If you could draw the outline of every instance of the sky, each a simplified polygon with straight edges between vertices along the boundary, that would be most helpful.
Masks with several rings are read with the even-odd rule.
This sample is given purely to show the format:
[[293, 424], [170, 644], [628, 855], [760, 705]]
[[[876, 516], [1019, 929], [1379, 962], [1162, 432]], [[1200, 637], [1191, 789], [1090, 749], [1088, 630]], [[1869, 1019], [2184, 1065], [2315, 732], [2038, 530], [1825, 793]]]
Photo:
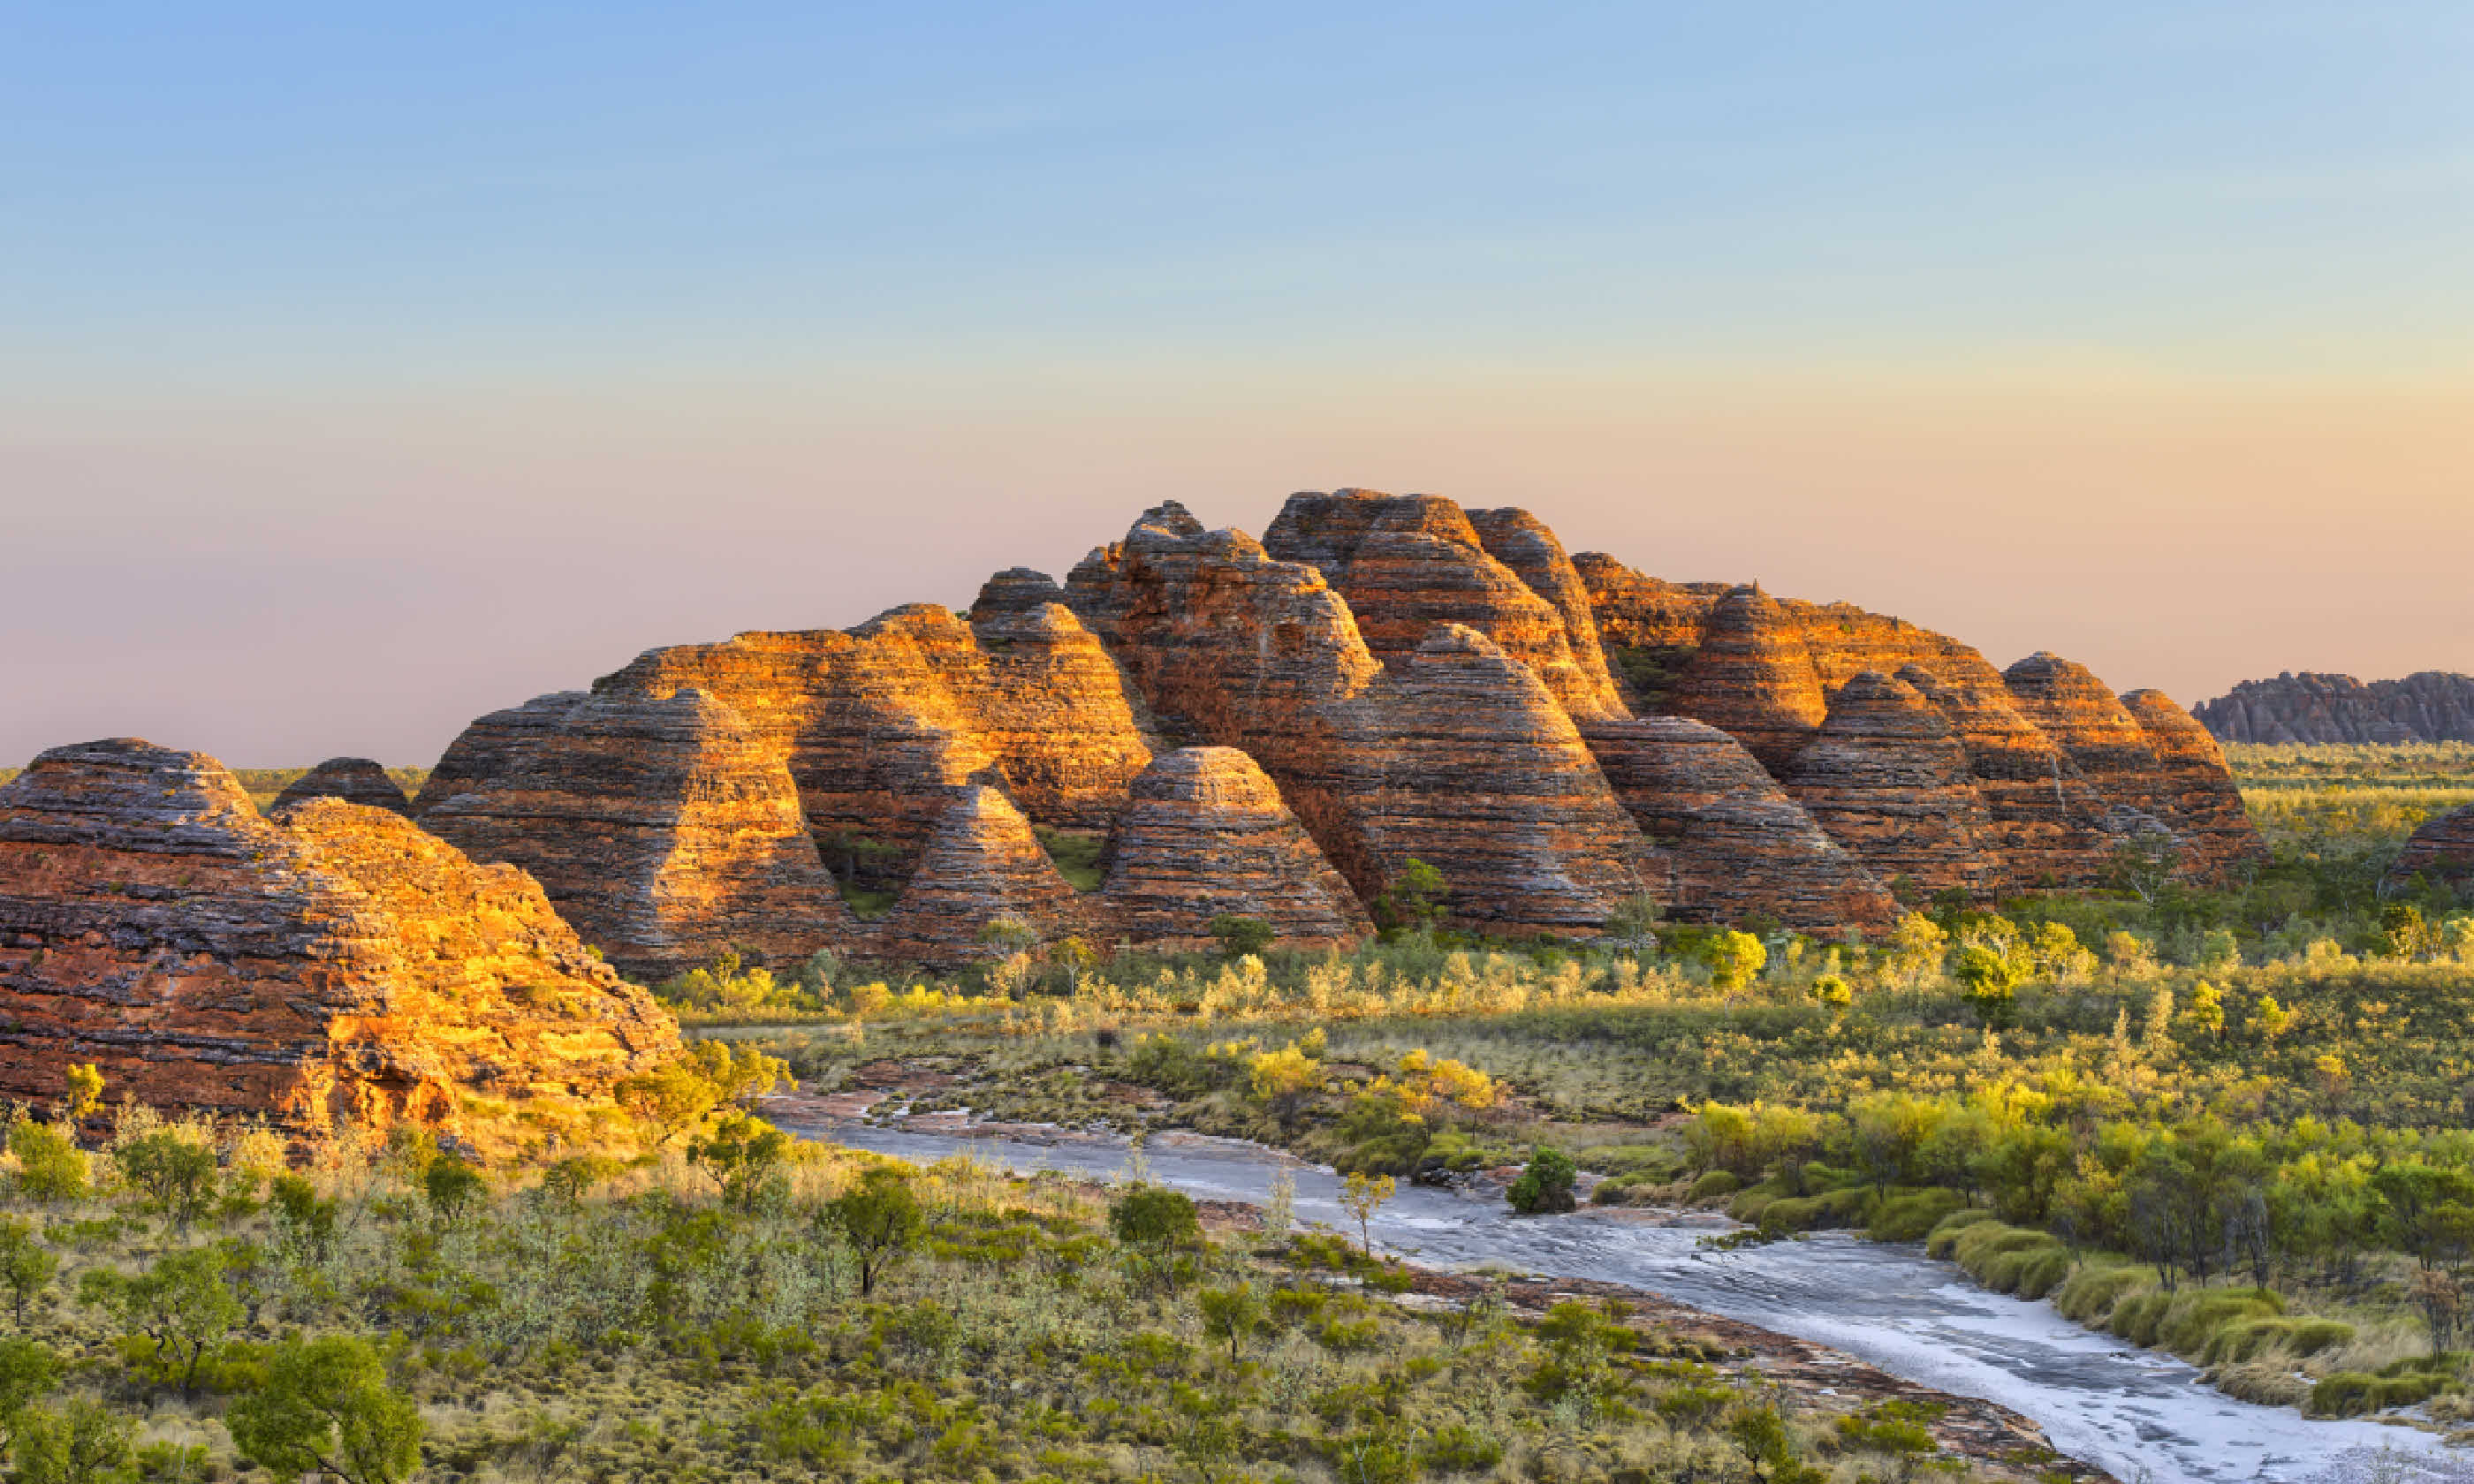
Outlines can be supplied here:
[[0, 9], [0, 765], [61, 743], [130, 733], [262, 767], [349, 754], [427, 764], [472, 715], [606, 674], [644, 648], [762, 628], [848, 627], [903, 601], [963, 604], [996, 568], [1064, 569], [1164, 497], [1259, 535], [1291, 491], [1353, 485], [1529, 507], [1564, 539], [1666, 578], [1740, 580], [1909, 617], [2010, 660], [2048, 648], [2191, 703], [2280, 669], [2474, 670], [2474, 8], [2459, 3], [2090, 3], [2078, 5], [949, 6], [56, 6]]

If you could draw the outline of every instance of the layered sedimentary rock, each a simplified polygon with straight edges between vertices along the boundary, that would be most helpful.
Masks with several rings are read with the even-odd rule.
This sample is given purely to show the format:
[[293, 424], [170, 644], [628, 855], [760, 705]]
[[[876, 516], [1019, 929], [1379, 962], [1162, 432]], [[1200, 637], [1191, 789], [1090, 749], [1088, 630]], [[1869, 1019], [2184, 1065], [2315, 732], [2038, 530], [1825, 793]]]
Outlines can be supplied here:
[[1207, 940], [1215, 917], [1232, 915], [1262, 920], [1284, 945], [1320, 947], [1346, 943], [1369, 934], [1372, 924], [1354, 894], [1284, 803], [1276, 787], [1248, 754], [1233, 748], [1198, 747], [1163, 754], [1137, 778], [1113, 844], [1113, 861], [1102, 896], [1111, 929], [1135, 941], [1191, 946]]
[[1873, 670], [1848, 680], [1832, 697], [1827, 720], [1814, 739], [1799, 754], [1785, 778], [1786, 788], [1825, 831], [1852, 851], [1884, 881], [1905, 876], [1926, 890], [1958, 889], [1981, 893], [1993, 869], [1980, 842], [1990, 830], [1990, 817], [1975, 787], [1967, 752], [1940, 711], [1912, 685]]
[[[1273, 557], [1316, 566], [1345, 598], [1370, 651], [1389, 667], [1401, 667], [1439, 625], [1462, 624], [1483, 634], [1531, 670], [1568, 711], [1581, 718], [1624, 711], [1605, 663], [1581, 583], [1552, 533], [1518, 509], [1468, 513], [1442, 496], [1344, 491], [1293, 494], [1266, 533], [1263, 545]], [[1500, 552], [1491, 550], [1472, 518], [1485, 520]], [[1534, 583], [1509, 563], [1526, 565]]]
[[1009, 948], [984, 935], [987, 927], [1003, 919], [1017, 922], [1042, 941], [1095, 932], [1098, 923], [1039, 844], [1024, 815], [997, 788], [971, 784], [954, 794], [925, 845], [917, 870], [891, 914], [880, 924], [872, 946], [882, 957], [946, 966], [1003, 956]]
[[404, 815], [411, 813], [411, 802], [379, 764], [368, 758], [342, 757], [327, 759], [286, 787], [277, 797], [272, 806], [278, 810], [311, 799], [330, 797]]
[[1683, 670], [1669, 698], [1673, 711], [1714, 725], [1741, 741], [1775, 775], [1783, 775], [1827, 719], [1828, 706], [1822, 682], [1798, 629], [1779, 604], [1756, 586], [1734, 588], [1713, 607], [1696, 653]]
[[2122, 705], [2140, 725], [2158, 762], [2148, 788], [2148, 809], [2171, 827], [2202, 874], [2214, 875], [2238, 863], [2266, 857], [2267, 851], [2251, 825], [2220, 747], [2199, 723], [2160, 690], [2143, 689], [2124, 694]]
[[1734, 737], [1709, 725], [1683, 717], [1650, 716], [1594, 725], [1587, 731], [1589, 745], [1610, 782], [1663, 862], [1663, 872], [1653, 875], [1678, 920], [1734, 924], [1762, 915], [1805, 930], [1884, 923], [1896, 915], [1896, 903], [1863, 863], [1831, 838]]
[[1722, 583], [1676, 584], [1646, 576], [1604, 553], [1583, 552], [1572, 562], [1588, 593], [1604, 653], [1635, 710], [1646, 713], [1670, 713], [1673, 690], [1701, 645], [1710, 612], [1732, 587]]
[[589, 1143], [617, 1112], [608, 1095], [614, 1081], [676, 1055], [680, 1043], [671, 1018], [588, 952], [530, 879], [510, 866], [480, 866], [392, 812], [320, 797], [262, 818], [229, 773], [211, 758], [124, 739], [50, 750], [0, 795], [0, 1091], [35, 1100], [57, 1097], [64, 1065], [94, 1061], [116, 1095], [157, 1104], [270, 1114], [297, 1128], [322, 1128], [333, 1117], [433, 1123], [493, 1152], [553, 1137]]
[[558, 726], [566, 714], [588, 698], [589, 691], [566, 691], [543, 695], [516, 706], [488, 713], [473, 722], [451, 742], [414, 800], [413, 812], [416, 819], [446, 800], [484, 784], [508, 770], [522, 752]]
[[2420, 672], [2401, 680], [2364, 682], [2349, 675], [2289, 671], [2273, 680], [2243, 682], [2228, 693], [2195, 707], [2194, 715], [2220, 741], [2269, 744], [2393, 744], [2449, 741], [2474, 742], [2474, 676], [2443, 672]]
[[2046, 651], [2014, 663], [2004, 674], [2004, 684], [2022, 713], [2056, 743], [2111, 808], [2149, 813], [2159, 764], [2147, 734], [2117, 696], [2084, 666]]
[[2474, 806], [2466, 806], [2429, 820], [2416, 829], [2387, 874], [2386, 883], [2392, 888], [2412, 885], [2417, 878], [2457, 891], [2460, 895], [2474, 895]]
[[733, 948], [752, 962], [777, 966], [798, 962], [820, 947], [848, 948], [858, 932], [808, 829], [783, 754], [728, 706], [693, 688], [660, 698], [616, 688], [592, 695], [521, 753], [498, 776], [430, 809], [422, 823], [476, 860], [507, 862], [528, 871], [578, 933], [630, 975], [666, 978]]
[[1937, 675], [1908, 663], [1896, 676], [1934, 704], [1965, 749], [1969, 771], [1988, 817], [1977, 837], [1993, 875], [1986, 885], [2000, 893], [2097, 884], [2108, 874], [2116, 837], [2107, 832], [2108, 806], [2056, 744], [2019, 710], [1998, 672], [1986, 665]]

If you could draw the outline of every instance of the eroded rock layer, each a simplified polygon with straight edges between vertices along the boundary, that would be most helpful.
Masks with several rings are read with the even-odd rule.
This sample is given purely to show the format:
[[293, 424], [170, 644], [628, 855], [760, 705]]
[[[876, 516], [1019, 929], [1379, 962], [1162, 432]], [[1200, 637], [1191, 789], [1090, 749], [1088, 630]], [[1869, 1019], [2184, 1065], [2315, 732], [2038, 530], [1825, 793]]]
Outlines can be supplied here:
[[1976, 789], [1966, 751], [1940, 711], [1912, 685], [1874, 670], [1857, 674], [1837, 690], [1821, 731], [1798, 755], [1786, 778], [1786, 789], [1831, 837], [1849, 849], [1884, 881], [1907, 877], [1926, 890], [1961, 889], [1982, 892], [1993, 867], [1980, 842], [1990, 829], [1990, 817]]
[[1094, 918], [1039, 844], [1024, 815], [997, 788], [973, 784], [956, 792], [925, 846], [918, 868], [891, 914], [880, 924], [873, 946], [882, 957], [944, 966], [1003, 957], [1010, 947], [986, 930], [999, 922], [1018, 922], [1034, 938], [1045, 941], [1096, 931]]
[[268, 1114], [298, 1128], [322, 1128], [333, 1117], [432, 1123], [493, 1152], [551, 1138], [589, 1144], [617, 1117], [612, 1083], [677, 1054], [677, 1029], [667, 1015], [587, 951], [531, 880], [510, 866], [480, 866], [392, 812], [320, 797], [264, 818], [213, 758], [121, 739], [51, 750], [0, 793], [0, 1090], [24, 1099], [53, 1099], [68, 1062], [96, 1062], [115, 1094], [154, 1104]]
[[666, 978], [733, 948], [751, 962], [781, 967], [827, 946], [846, 950], [858, 933], [807, 827], [784, 756], [730, 707], [693, 688], [657, 698], [614, 687], [585, 700], [489, 782], [442, 802], [422, 823], [478, 861], [504, 861], [528, 871], [580, 935], [631, 976]]
[[1372, 927], [1363, 905], [1287, 807], [1276, 787], [1249, 755], [1233, 748], [1198, 747], [1163, 754], [1134, 781], [1131, 803], [1119, 827], [1102, 900], [1112, 930], [1138, 942], [1192, 946], [1207, 942], [1213, 920], [1225, 914], [1257, 919], [1268, 924], [1285, 946], [1328, 946], [1363, 938]]
[[1988, 816], [1977, 836], [1994, 877], [1988, 886], [2001, 893], [2098, 884], [2109, 874], [2115, 837], [2107, 832], [2107, 805], [2055, 743], [2018, 710], [2000, 676], [1987, 665], [1936, 675], [1911, 662], [1896, 676], [1934, 704], [1965, 750], [1968, 769]]
[[2474, 895], [2474, 804], [2430, 819], [2415, 830], [2385, 877], [2387, 884], [2393, 888], [2409, 886], [2418, 878], [2457, 891], [2462, 896]]
[[1697, 651], [1682, 671], [1669, 699], [1674, 711], [1713, 725], [1738, 738], [1775, 775], [1783, 776], [1827, 718], [1828, 705], [1821, 679], [1804, 643], [1800, 629], [1775, 600], [1755, 586], [1733, 589], [1713, 607]]
[[279, 809], [315, 798], [330, 797], [408, 816], [411, 803], [381, 765], [368, 758], [341, 757], [327, 759], [286, 787], [276, 798], [271, 807]]
[[2149, 810], [2171, 827], [2202, 875], [2214, 876], [2242, 862], [2266, 858], [2267, 851], [2250, 823], [2219, 745], [2195, 719], [2161, 691], [2144, 688], [2122, 696], [2122, 706], [2140, 726], [2159, 765], [2148, 790]]
[[560, 724], [566, 714], [588, 698], [589, 691], [565, 691], [539, 696], [520, 706], [488, 713], [470, 724], [449, 745], [412, 802], [416, 819], [448, 799], [483, 785], [504, 773], [524, 751]]

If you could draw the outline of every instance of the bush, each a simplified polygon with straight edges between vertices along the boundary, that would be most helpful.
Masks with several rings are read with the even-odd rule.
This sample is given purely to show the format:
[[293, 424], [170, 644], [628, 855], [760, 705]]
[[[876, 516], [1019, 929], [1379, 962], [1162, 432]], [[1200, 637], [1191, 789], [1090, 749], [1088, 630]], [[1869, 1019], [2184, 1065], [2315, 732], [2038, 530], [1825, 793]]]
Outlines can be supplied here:
[[2110, 1266], [2084, 1264], [2065, 1282], [2055, 1300], [2056, 1307], [2067, 1317], [2084, 1324], [2107, 1322], [2125, 1298], [2153, 1284], [2152, 1273], [2143, 1267], [2129, 1265]]
[[1714, 1169], [1706, 1172], [1696, 1179], [1687, 1191], [1686, 1198], [1688, 1203], [1697, 1204], [1715, 1201], [1732, 1196], [1743, 1188], [1743, 1182], [1737, 1175], [1726, 1170]]
[[2201, 1355], [2218, 1332], [2239, 1322], [2281, 1317], [2282, 1305], [2272, 1295], [2251, 1290], [2218, 1290], [2183, 1295], [2171, 1307], [2159, 1328], [2159, 1336], [2167, 1349], [2180, 1355]]
[[1951, 1213], [1931, 1228], [1927, 1237], [1927, 1249], [1929, 1256], [1942, 1258], [1952, 1258], [1954, 1246], [1960, 1234], [1972, 1227], [1995, 1219], [1992, 1211], [1976, 1209], [1961, 1209]]
[[[1964, 1199], [1955, 1191], [1941, 1186], [1895, 1193], [1875, 1207], [1866, 1233], [1873, 1241], [1922, 1241], [1946, 1220], [1962, 1212]], [[1974, 1212], [1973, 1217], [1979, 1219], [1987, 1213]]]
[[1507, 1191], [1506, 1200], [1521, 1215], [1571, 1211], [1575, 1207], [1573, 1192], [1578, 1171], [1570, 1158], [1553, 1147], [1539, 1145], [1521, 1175]]

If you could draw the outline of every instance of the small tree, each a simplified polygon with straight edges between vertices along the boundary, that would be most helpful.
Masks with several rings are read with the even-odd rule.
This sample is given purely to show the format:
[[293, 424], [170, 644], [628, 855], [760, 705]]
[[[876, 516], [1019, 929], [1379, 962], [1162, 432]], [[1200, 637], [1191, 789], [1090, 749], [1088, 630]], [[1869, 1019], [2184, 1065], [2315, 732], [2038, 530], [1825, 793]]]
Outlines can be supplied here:
[[1271, 923], [1259, 918], [1233, 914], [1220, 914], [1210, 921], [1208, 931], [1225, 956], [1232, 958], [1260, 954], [1272, 945], [1276, 935]]
[[1807, 991], [1807, 995], [1819, 1005], [1835, 1016], [1842, 1015], [1852, 1003], [1853, 992], [1849, 981], [1840, 974], [1826, 973], [1817, 977]]
[[2272, 994], [2263, 994], [2252, 1012], [2249, 1023], [2272, 1048], [2277, 1041], [2291, 1029], [2294, 1019], [2294, 1014], [2281, 1005]]
[[1988, 1028], [2005, 1029], [2011, 1020], [2020, 975], [2017, 966], [2010, 958], [1982, 945], [1969, 945], [1959, 949], [1954, 966], [1954, 976], [1959, 980], [1970, 1002]]
[[242, 1458], [288, 1479], [315, 1472], [351, 1484], [402, 1484], [419, 1469], [423, 1424], [414, 1402], [389, 1387], [377, 1352], [360, 1336], [328, 1335], [312, 1341], [288, 1339], [268, 1358], [264, 1384], [232, 1402], [225, 1423]]
[[827, 1210], [852, 1247], [859, 1263], [861, 1298], [872, 1296], [874, 1282], [907, 1257], [925, 1232], [925, 1217], [906, 1177], [899, 1170], [878, 1165], [863, 1171], [857, 1185], [828, 1204]]
[[15, 1337], [0, 1342], [0, 1452], [16, 1431], [16, 1422], [37, 1399], [50, 1392], [57, 1385], [61, 1372], [60, 1358], [47, 1347], [30, 1339]]
[[1200, 1240], [1200, 1216], [1191, 1199], [1182, 1193], [1164, 1186], [1140, 1184], [1113, 1202], [1107, 1216], [1112, 1233], [1123, 1245], [1154, 1254]]
[[152, 1203], [173, 1220], [178, 1230], [185, 1232], [191, 1223], [212, 1204], [216, 1192], [217, 1160], [214, 1148], [171, 1129], [158, 1129], [118, 1146], [112, 1157], [124, 1179], [147, 1193]]
[[133, 1277], [107, 1268], [86, 1271], [80, 1280], [80, 1301], [109, 1311], [125, 1329], [153, 1342], [153, 1358], [163, 1378], [175, 1382], [185, 1400], [193, 1393], [196, 1374], [205, 1354], [241, 1321], [245, 1310], [223, 1281], [225, 1255], [210, 1247], [167, 1253], [144, 1272]]
[[100, 1106], [106, 1084], [104, 1076], [94, 1063], [69, 1065], [63, 1073], [64, 1089], [61, 1112], [65, 1120], [74, 1124], [92, 1114]]
[[1384, 926], [1409, 932], [1428, 932], [1440, 923], [1447, 911], [1442, 900], [1449, 887], [1440, 869], [1412, 856], [1374, 902], [1377, 917]]
[[1347, 1175], [1341, 1195], [1341, 1205], [1361, 1227], [1361, 1249], [1370, 1257], [1370, 1222], [1374, 1214], [1392, 1199], [1396, 1189], [1395, 1180], [1390, 1175], [1370, 1176], [1362, 1171]]
[[1705, 941], [1704, 957], [1710, 970], [1712, 987], [1730, 992], [1743, 988], [1763, 970], [1768, 961], [1767, 949], [1758, 938], [1739, 930], [1726, 929], [1712, 934]]
[[651, 1071], [619, 1081], [614, 1089], [620, 1104], [649, 1127], [656, 1149], [691, 1131], [724, 1103], [750, 1105], [785, 1082], [795, 1088], [785, 1061], [765, 1055], [751, 1044], [735, 1050], [729, 1042], [710, 1040], [693, 1042], [681, 1057]]
[[718, 1120], [712, 1134], [690, 1141], [689, 1160], [704, 1167], [719, 1185], [724, 1204], [749, 1210], [760, 1205], [766, 1193], [780, 1185], [779, 1168], [788, 1157], [790, 1142], [787, 1135], [748, 1113], [735, 1113]]
[[66, 1401], [58, 1411], [36, 1408], [18, 1414], [13, 1429], [11, 1484], [116, 1484], [127, 1478], [135, 1422], [118, 1417], [98, 1402], [79, 1397]]
[[1658, 927], [1665, 909], [1653, 896], [1641, 894], [1621, 898], [1610, 914], [1604, 927], [1605, 934], [1612, 941], [1637, 949], [1644, 949], [1656, 944]]
[[5, 1284], [11, 1294], [15, 1324], [24, 1327], [28, 1303], [48, 1288], [60, 1267], [60, 1257], [39, 1242], [37, 1230], [30, 1223], [16, 1218], [0, 1218], [0, 1284]]
[[1506, 1192], [1506, 1199], [1515, 1211], [1524, 1214], [1566, 1212], [1575, 1209], [1574, 1188], [1578, 1172], [1573, 1161], [1560, 1150], [1546, 1145], [1538, 1145], [1523, 1171]]
[[443, 1154], [428, 1164], [422, 1177], [424, 1197], [434, 1212], [448, 1221], [454, 1221], [487, 1196], [487, 1181], [482, 1172], [459, 1157], [451, 1154]]
[[62, 1129], [22, 1118], [9, 1130], [8, 1148], [19, 1161], [18, 1188], [31, 1199], [48, 1205], [83, 1199], [89, 1191], [88, 1160]]
[[1261, 1295], [1247, 1282], [1224, 1289], [1203, 1289], [1198, 1295], [1198, 1302], [1203, 1317], [1205, 1333], [1210, 1337], [1227, 1341], [1231, 1365], [1239, 1360], [1241, 1341], [1255, 1332], [1263, 1322], [1266, 1306]]
[[322, 1263], [328, 1257], [339, 1216], [339, 1203], [334, 1197], [320, 1197], [314, 1185], [303, 1176], [288, 1173], [276, 1176], [270, 1187], [276, 1226], [287, 1245]]

